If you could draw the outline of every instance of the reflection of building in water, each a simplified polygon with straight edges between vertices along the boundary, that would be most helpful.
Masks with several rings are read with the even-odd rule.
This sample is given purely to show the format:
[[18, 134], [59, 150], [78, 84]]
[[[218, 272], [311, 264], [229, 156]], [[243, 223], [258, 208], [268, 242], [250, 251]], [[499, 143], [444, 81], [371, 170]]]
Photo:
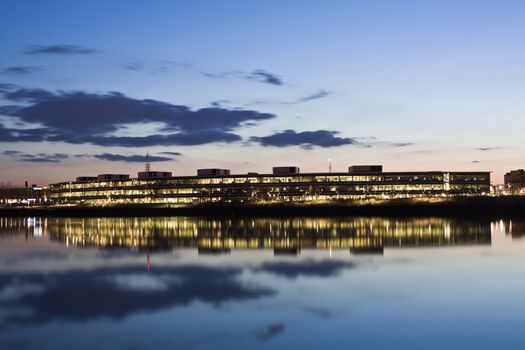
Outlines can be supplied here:
[[[395, 219], [377, 218], [240, 218], [210, 219], [179, 217], [167, 218], [47, 218], [45, 228], [51, 238], [65, 242], [70, 245], [109, 247], [127, 247], [148, 250], [166, 250], [180, 248], [198, 248], [200, 254], [216, 254], [230, 251], [234, 249], [275, 249], [276, 254], [290, 254], [301, 249], [350, 249], [354, 252], [363, 252], [382, 251], [383, 247], [417, 247], [446, 246], [470, 244], [491, 244], [491, 227], [489, 221], [469, 221], [462, 219], [428, 218]], [[2, 230], [5, 228], [7, 221], [0, 221]]]
[[516, 220], [518, 219], [514, 219], [510, 220], [501, 220], [494, 224], [499, 227], [499, 231], [503, 231], [506, 235], [510, 235], [513, 238], [520, 238], [525, 236], [525, 219]]

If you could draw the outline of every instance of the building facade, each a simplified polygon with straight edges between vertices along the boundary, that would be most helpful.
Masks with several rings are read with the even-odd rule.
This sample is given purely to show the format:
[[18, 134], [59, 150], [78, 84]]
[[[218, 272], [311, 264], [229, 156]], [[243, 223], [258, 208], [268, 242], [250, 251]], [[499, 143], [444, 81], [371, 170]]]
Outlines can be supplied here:
[[505, 189], [507, 193], [515, 195], [520, 195], [525, 194], [525, 169], [514, 170], [509, 172], [504, 175], [504, 179]]
[[102, 180], [83, 182], [67, 182], [50, 185], [50, 197], [57, 203], [72, 203], [94, 205], [129, 204], [161, 204], [177, 206], [212, 203], [252, 203], [311, 202], [318, 203], [378, 198], [382, 199], [485, 195], [490, 193], [490, 172], [382, 172], [375, 168], [371, 171], [350, 171], [346, 173], [299, 173], [297, 167], [285, 173], [282, 168], [271, 174], [230, 174], [226, 172], [219, 174], [194, 176], [180, 176], [149, 179], [139, 178], [116, 180]]

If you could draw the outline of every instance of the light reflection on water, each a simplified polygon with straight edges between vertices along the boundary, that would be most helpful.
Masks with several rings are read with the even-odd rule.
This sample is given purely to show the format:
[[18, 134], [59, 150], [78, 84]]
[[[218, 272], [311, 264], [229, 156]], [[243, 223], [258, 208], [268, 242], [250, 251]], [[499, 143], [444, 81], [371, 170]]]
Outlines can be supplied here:
[[0, 218], [0, 348], [54, 349], [79, 348], [185, 348], [198, 349], [235, 348], [244, 349], [297, 347], [313, 349], [321, 347], [370, 349], [385, 348], [413, 349], [519, 348], [525, 338], [521, 331], [525, 321], [525, 304], [520, 302], [525, 289], [521, 276], [525, 260], [524, 249], [525, 219], [490, 220], [454, 218], [216, 218], [163, 217], [159, 218]]

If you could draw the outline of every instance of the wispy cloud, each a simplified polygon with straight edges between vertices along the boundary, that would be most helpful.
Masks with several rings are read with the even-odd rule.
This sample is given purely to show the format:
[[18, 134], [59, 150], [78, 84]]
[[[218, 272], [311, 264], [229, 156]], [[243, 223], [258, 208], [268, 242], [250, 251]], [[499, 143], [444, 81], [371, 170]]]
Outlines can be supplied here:
[[248, 79], [251, 79], [259, 81], [267, 84], [281, 86], [279, 85], [283, 85], [283, 82], [281, 78], [277, 75], [266, 71], [261, 69], [257, 69], [259, 70], [255, 70], [248, 75], [247, 76]]
[[167, 151], [163, 151], [165, 152], [159, 152], [159, 154], [163, 154], [168, 155], [179, 156], [183, 154], [179, 152]]
[[326, 90], [322, 89], [315, 93], [305, 96], [299, 98], [294, 101], [290, 102], [287, 103], [292, 104], [294, 104], [306, 102], [310, 101], [324, 98], [332, 94], [332, 93]]
[[179, 69], [186, 70], [192, 69], [193, 65], [190, 63], [177, 61], [167, 60], [160, 61], [151, 63], [137, 62], [131, 62], [124, 64], [124, 68], [130, 71], [137, 72], [142, 71], [152, 74], [157, 74], [166, 73], [175, 70]]
[[476, 148], [476, 150], [481, 151], [489, 151], [494, 150], [501, 149], [504, 147], [478, 147], [480, 148]]
[[51, 45], [43, 46], [39, 45], [35, 45], [27, 48], [24, 52], [25, 54], [30, 55], [50, 54], [51, 55], [84, 55], [96, 53], [99, 51], [94, 49], [79, 46], [75, 45]]
[[414, 143], [406, 142], [401, 142], [397, 143], [390, 143], [390, 146], [397, 147], [406, 147], [414, 145]]
[[[81, 158], [88, 157], [93, 158], [101, 160], [112, 161], [128, 162], [133, 163], [142, 163], [146, 161], [146, 155], [127, 155], [108, 153], [103, 153], [101, 154], [82, 154], [75, 156]], [[151, 162], [158, 162], [174, 160], [175, 159], [171, 157], [167, 157], [150, 155], [147, 159]], [[170, 153], [176, 153], [174, 152], [167, 152]]]
[[13, 66], [11, 67], [7, 67], [2, 70], [1, 69], [1, 73], [6, 74], [18, 75], [22, 75], [29, 74], [45, 70], [42, 67], [38, 66]]
[[250, 80], [255, 81], [262, 83], [267, 84], [278, 86], [284, 85], [284, 82], [280, 76], [262, 69], [257, 69], [250, 72], [243, 71], [241, 70], [227, 71], [216, 73], [212, 73], [205, 71], [199, 71], [203, 76], [214, 79], [220, 79], [233, 78]]
[[25, 153], [18, 151], [8, 150], [3, 152], [3, 154], [18, 161], [26, 162], [41, 163], [57, 163], [70, 157], [67, 154], [63, 153], [51, 153], [53, 154], [41, 153], [33, 154]]

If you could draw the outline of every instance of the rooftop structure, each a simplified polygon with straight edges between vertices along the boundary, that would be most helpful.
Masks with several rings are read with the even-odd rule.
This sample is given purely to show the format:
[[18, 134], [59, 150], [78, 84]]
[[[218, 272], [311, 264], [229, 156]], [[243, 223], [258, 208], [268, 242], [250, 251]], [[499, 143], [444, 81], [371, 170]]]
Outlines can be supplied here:
[[210, 169], [198, 169], [197, 172], [197, 176], [215, 176], [230, 175], [230, 170], [228, 169], [208, 168]]
[[280, 166], [276, 167], [273, 167], [273, 174], [299, 174], [300, 172], [300, 171], [299, 167], [293, 166]]
[[382, 172], [382, 166], [380, 165], [354, 165], [349, 167], [349, 173], [371, 173]]
[[147, 170], [149, 171], [138, 172], [138, 179], [153, 179], [168, 178], [172, 177], [172, 172], [156, 171], [151, 171]]
[[127, 174], [101, 174], [97, 176], [97, 181], [110, 181], [123, 180], [127, 180], [131, 177]]

